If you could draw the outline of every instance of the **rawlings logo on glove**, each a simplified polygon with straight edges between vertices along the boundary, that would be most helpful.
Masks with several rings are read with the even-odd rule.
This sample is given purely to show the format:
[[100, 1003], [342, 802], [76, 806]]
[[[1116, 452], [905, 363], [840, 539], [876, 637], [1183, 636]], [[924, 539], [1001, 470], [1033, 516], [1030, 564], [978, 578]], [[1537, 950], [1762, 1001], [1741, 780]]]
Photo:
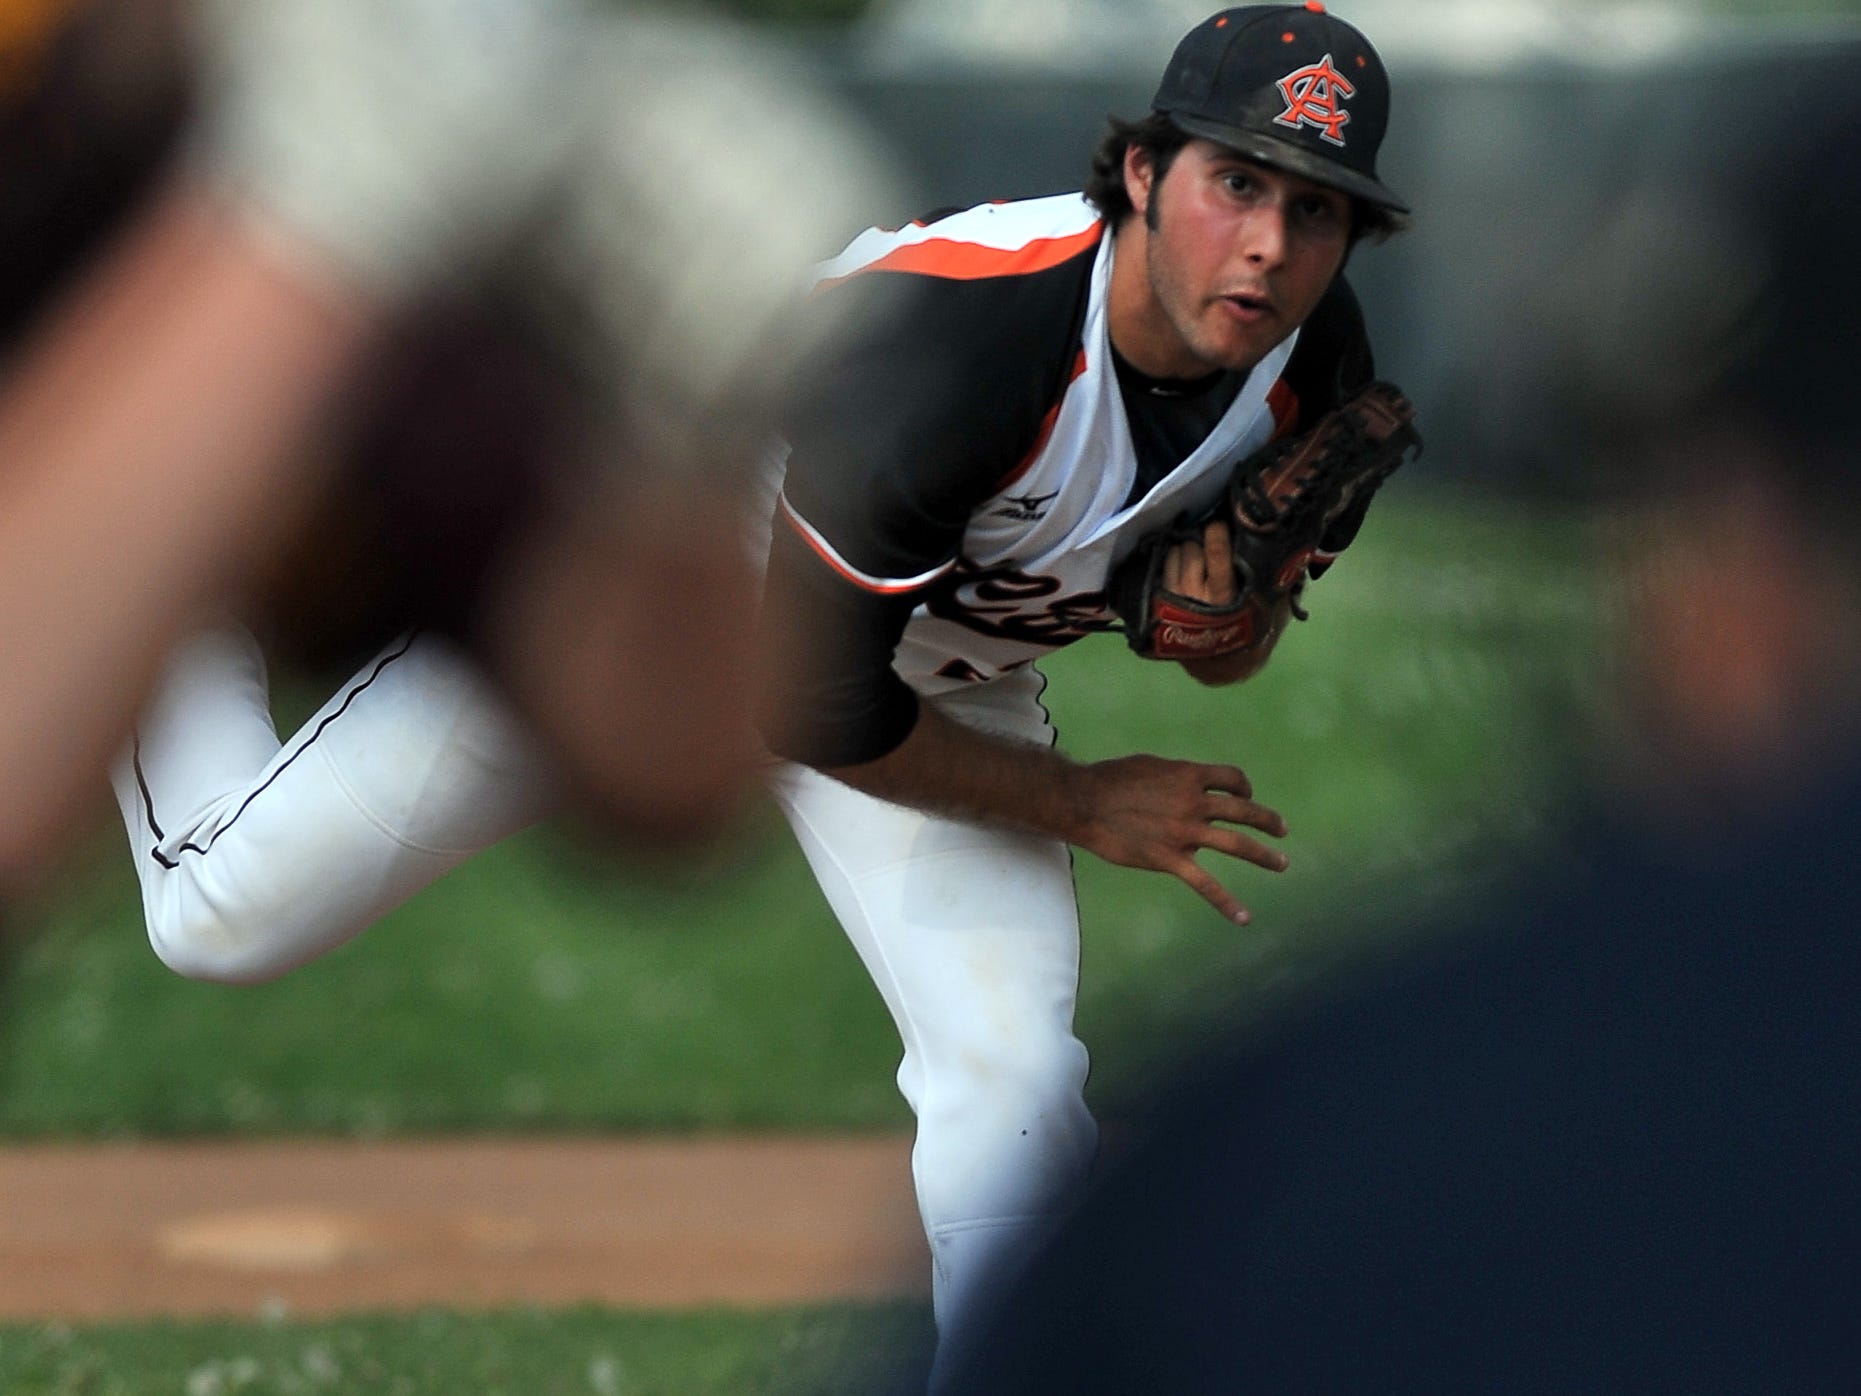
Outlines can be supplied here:
[[[1193, 660], [1251, 648], [1267, 635], [1280, 602], [1291, 595], [1293, 615], [1305, 620], [1296, 598], [1307, 577], [1318, 577], [1355, 537], [1377, 488], [1422, 444], [1409, 400], [1391, 384], [1374, 381], [1298, 436], [1272, 443], [1240, 464], [1223, 496], [1201, 517], [1179, 519], [1168, 528], [1147, 536], [1110, 575], [1107, 598], [1135, 652], [1148, 658]], [[1237, 590], [1233, 601], [1217, 605], [1170, 589], [1163, 581], [1166, 558], [1180, 543], [1201, 541], [1211, 521], [1228, 520]]]

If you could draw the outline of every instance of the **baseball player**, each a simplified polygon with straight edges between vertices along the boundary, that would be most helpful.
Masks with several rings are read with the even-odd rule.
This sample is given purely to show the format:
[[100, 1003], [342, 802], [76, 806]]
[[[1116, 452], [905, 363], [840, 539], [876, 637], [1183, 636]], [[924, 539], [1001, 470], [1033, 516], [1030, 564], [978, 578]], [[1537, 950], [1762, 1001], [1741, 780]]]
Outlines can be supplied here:
[[[1355, 242], [1393, 232], [1406, 210], [1374, 172], [1390, 100], [1382, 63], [1364, 36], [1314, 4], [1226, 10], [1196, 27], [1175, 50], [1147, 119], [1113, 123], [1084, 193], [971, 209], [860, 237], [821, 270], [814, 307], [861, 331], [843, 343], [793, 415], [762, 482], [768, 613], [805, 619], [811, 639], [779, 664], [765, 728], [773, 788], [834, 910], [893, 1014], [904, 1044], [898, 1083], [919, 1118], [913, 1170], [934, 1262], [934, 1304], [944, 1326], [997, 1256], [1019, 1248], [1088, 1169], [1097, 1133], [1082, 1100], [1087, 1054], [1071, 1029], [1080, 955], [1069, 846], [1180, 878], [1232, 921], [1248, 919], [1240, 900], [1193, 859], [1202, 848], [1278, 871], [1285, 825], [1238, 769], [1139, 755], [1081, 766], [1061, 756], [1041, 701], [1040, 656], [1108, 624], [1107, 575], [1147, 534], [1221, 497], [1241, 459], [1322, 417], [1373, 370], [1360, 312], [1340, 273]], [[247, 642], [212, 635], [178, 657], [116, 785], [140, 871], [151, 940], [167, 963], [201, 978], [263, 979], [340, 942], [444, 869], [548, 807], [551, 793], [520, 731], [419, 639], [389, 650], [282, 749], [260, 726], [263, 673]], [[1240, 587], [1219, 518], [1164, 560], [1169, 589], [1216, 607]], [[1231, 684], [1260, 669], [1294, 607], [1285, 595], [1249, 644], [1183, 661], [1198, 681]], [[203, 735], [218, 720], [251, 738], [237, 761]]]
[[[1096, 1137], [1082, 1098], [1088, 1054], [1072, 1033], [1079, 934], [1068, 846], [1180, 878], [1230, 920], [1246, 922], [1246, 908], [1194, 855], [1205, 848], [1274, 872], [1286, 866], [1281, 815], [1257, 801], [1242, 770], [1139, 755], [1080, 765], [1055, 751], [1037, 660], [1107, 623], [1107, 574], [1143, 537], [1222, 494], [1237, 462], [1278, 436], [1304, 429], [1372, 375], [1360, 310], [1340, 273], [1355, 241], [1393, 231], [1406, 209], [1374, 174], [1390, 102], [1383, 66], [1365, 37], [1315, 4], [1228, 9], [1190, 31], [1167, 66], [1148, 119], [1112, 125], [1083, 194], [988, 205], [859, 238], [824, 269], [820, 298], [861, 295], [907, 277], [917, 289], [910, 318], [887, 321], [850, 350], [795, 422], [776, 500], [766, 589], [793, 609], [832, 619], [839, 642], [789, 678], [769, 740], [790, 762], [773, 784], [826, 895], [890, 1007], [905, 1045], [898, 1081], [919, 1120], [913, 1170], [934, 1259], [939, 1326], [948, 1328], [975, 1277], [1041, 1223], [1040, 1212], [1085, 1175]], [[1224, 520], [1165, 560], [1173, 590], [1218, 605], [1235, 593]], [[1242, 681], [1264, 664], [1293, 606], [1286, 596], [1252, 645], [1182, 662], [1198, 681]], [[914, 388], [926, 378], [961, 383], [961, 392], [927, 418]]]

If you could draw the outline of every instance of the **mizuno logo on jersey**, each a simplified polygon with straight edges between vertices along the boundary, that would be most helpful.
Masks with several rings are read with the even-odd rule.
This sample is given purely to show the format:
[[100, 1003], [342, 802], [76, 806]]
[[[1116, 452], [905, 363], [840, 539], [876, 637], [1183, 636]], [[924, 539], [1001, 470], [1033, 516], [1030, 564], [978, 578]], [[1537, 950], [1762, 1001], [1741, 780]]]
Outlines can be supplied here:
[[1051, 501], [1057, 496], [1058, 490], [1042, 495], [1031, 495], [1006, 498], [1001, 505], [990, 511], [991, 517], [1001, 517], [1020, 522], [1033, 522], [1044, 518]]
[[1277, 85], [1287, 104], [1286, 110], [1273, 118], [1275, 123], [1294, 128], [1308, 125], [1318, 130], [1321, 139], [1341, 147], [1346, 145], [1342, 132], [1351, 115], [1342, 109], [1341, 103], [1355, 94], [1355, 86], [1333, 66], [1331, 55], [1327, 53], [1321, 60], [1281, 77]]

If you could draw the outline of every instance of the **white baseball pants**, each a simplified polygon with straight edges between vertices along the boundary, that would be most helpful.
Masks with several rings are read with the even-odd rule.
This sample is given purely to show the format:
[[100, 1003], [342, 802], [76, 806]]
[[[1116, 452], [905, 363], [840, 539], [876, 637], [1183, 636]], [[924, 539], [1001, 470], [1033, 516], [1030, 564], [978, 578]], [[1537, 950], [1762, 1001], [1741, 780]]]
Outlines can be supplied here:
[[[905, 1046], [897, 1083], [919, 1121], [913, 1164], [919, 1204], [933, 1258], [933, 1295], [940, 1331], [950, 1332], [976, 1283], [1031, 1246], [1058, 1206], [1082, 1186], [1096, 1149], [1096, 1127], [1082, 1100], [1088, 1054], [1071, 1030], [1079, 976], [1079, 932], [1070, 852], [1065, 843], [932, 816], [863, 794], [804, 767], [785, 766], [772, 785], [819, 883], [890, 1010]], [[951, 719], [1043, 747], [1055, 740], [1038, 698], [1045, 680], [1030, 668], [932, 700]]]
[[263, 657], [247, 632], [230, 628], [202, 633], [177, 648], [113, 778], [138, 873], [150, 943], [165, 964], [190, 978], [246, 984], [272, 978], [341, 944], [466, 858], [543, 817], [555, 803], [553, 783], [539, 754], [472, 666], [433, 636], [403, 637], [366, 665], [285, 745], [274, 734]]
[[[274, 977], [337, 946], [466, 858], [551, 812], [556, 786], [534, 746], [471, 665], [429, 635], [396, 642], [365, 667], [284, 745], [273, 731], [262, 655], [242, 630], [203, 633], [178, 649], [114, 779], [140, 879], [150, 943], [166, 965], [191, 978], [247, 983]], [[1087, 1052], [1071, 1033], [1080, 955], [1070, 856], [1065, 844], [938, 818], [866, 796], [804, 767], [782, 766], [771, 783], [831, 904], [893, 1015], [905, 1047], [897, 1082], [919, 1120], [913, 1173], [933, 1260], [933, 1304], [945, 1332], [976, 1283], [1046, 1223], [1045, 1210], [1082, 1182], [1096, 1147], [1096, 1129], [1082, 1102]], [[1047, 745], [1053, 736], [1038, 701], [1041, 677], [1029, 670], [933, 701], [955, 719]]]

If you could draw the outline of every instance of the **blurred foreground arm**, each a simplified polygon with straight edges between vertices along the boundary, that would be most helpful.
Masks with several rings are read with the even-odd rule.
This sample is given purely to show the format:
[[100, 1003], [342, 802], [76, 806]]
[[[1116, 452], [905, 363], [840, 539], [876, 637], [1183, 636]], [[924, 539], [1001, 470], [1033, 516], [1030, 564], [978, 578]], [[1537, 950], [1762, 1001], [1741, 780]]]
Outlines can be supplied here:
[[178, 192], [150, 211], [14, 375], [0, 404], [0, 647], [9, 677], [0, 696], [0, 880], [24, 879], [85, 795], [88, 778], [102, 770], [179, 625], [248, 571], [290, 524], [314, 482], [291, 449], [353, 361], [373, 321], [365, 298], [331, 279], [318, 283], [196, 193]]
[[74, 297], [14, 353], [0, 401], [0, 645], [8, 680], [0, 699], [0, 883], [23, 880], [50, 848], [122, 736], [163, 652], [184, 623], [236, 586], [295, 523], [319, 481], [301, 448], [312, 424], [359, 366], [373, 329], [398, 305], [497, 245], [525, 212], [567, 148], [578, 103], [570, 0], [502, 0], [463, 8], [436, 0], [204, 1], [192, 8], [202, 107], [182, 174], [147, 206]]

